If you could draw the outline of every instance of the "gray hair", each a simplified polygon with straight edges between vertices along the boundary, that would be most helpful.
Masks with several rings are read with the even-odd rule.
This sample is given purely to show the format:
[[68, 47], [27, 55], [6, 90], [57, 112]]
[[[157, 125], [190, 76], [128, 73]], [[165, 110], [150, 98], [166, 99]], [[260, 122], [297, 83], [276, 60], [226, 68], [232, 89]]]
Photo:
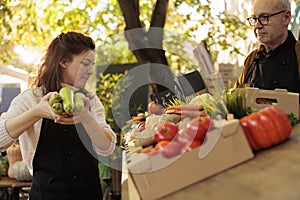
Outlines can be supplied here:
[[278, 7], [280, 10], [291, 11], [291, 4], [290, 0], [277, 0], [278, 2]]

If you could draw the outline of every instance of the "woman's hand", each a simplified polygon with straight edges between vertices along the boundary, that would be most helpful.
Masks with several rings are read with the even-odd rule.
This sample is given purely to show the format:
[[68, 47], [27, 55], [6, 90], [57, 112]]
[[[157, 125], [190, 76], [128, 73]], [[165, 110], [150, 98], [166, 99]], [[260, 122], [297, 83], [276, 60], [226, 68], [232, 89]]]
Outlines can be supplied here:
[[89, 110], [90, 105], [89, 100], [87, 97], [83, 97], [85, 107], [84, 105], [84, 107], [81, 111], [77, 112], [69, 113], [71, 114], [63, 113], [61, 114], [63, 115], [58, 115], [55, 117], [55, 121], [56, 123], [65, 124], [72, 124], [81, 123], [85, 123], [89, 122], [90, 119], [91, 121], [92, 116]]
[[59, 115], [55, 114], [52, 110], [51, 105], [49, 103], [49, 99], [52, 94], [56, 92], [50, 92], [44, 96], [36, 107], [36, 110], [40, 118], [46, 118], [55, 120]]

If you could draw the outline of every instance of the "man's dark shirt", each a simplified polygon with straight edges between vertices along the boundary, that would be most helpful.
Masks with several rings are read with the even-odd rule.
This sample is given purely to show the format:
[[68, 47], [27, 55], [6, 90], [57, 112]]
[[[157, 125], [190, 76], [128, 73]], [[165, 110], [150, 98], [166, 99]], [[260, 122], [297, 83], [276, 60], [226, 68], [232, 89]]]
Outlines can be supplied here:
[[273, 51], [267, 53], [265, 48], [262, 44], [254, 60], [246, 74], [244, 82], [249, 84], [250, 86], [257, 87], [263, 89], [273, 90], [277, 88], [286, 89], [290, 92], [300, 93], [300, 85], [298, 69], [297, 60], [295, 49], [295, 45], [296, 41], [292, 33], [289, 30], [289, 34], [287, 40]]

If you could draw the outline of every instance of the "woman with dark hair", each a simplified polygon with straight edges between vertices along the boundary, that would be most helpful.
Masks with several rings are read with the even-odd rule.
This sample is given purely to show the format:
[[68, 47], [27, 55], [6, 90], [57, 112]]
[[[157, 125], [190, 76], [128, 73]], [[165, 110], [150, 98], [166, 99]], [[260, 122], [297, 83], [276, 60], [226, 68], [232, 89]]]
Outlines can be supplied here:
[[[92, 39], [89, 37], [77, 32], [69, 32], [61, 34], [53, 40], [48, 47], [33, 87], [23, 92], [12, 101], [8, 111], [2, 114], [0, 120], [0, 150], [5, 150], [18, 138], [20, 145], [23, 159], [27, 166], [33, 177], [32, 185], [30, 193], [30, 200], [73, 200], [80, 199], [98, 200], [102, 199], [102, 193], [99, 175], [97, 155], [108, 156], [114, 151], [115, 147], [116, 138], [115, 134], [105, 120], [104, 108], [98, 97], [89, 92], [85, 88], [86, 82], [93, 73], [93, 66], [95, 59], [95, 45]], [[84, 109], [79, 112], [74, 112], [70, 115], [63, 114], [59, 116], [53, 112], [48, 101], [51, 95], [55, 92], [59, 91], [63, 86], [70, 86], [75, 92], [80, 91], [86, 95], [83, 97], [84, 105]]]

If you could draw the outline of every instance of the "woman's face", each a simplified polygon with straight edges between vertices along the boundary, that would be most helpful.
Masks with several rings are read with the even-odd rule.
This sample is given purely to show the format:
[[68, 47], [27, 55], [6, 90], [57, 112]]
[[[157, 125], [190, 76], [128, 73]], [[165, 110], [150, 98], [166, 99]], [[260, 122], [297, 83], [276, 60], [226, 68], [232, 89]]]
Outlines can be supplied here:
[[68, 61], [64, 62], [63, 60], [60, 64], [64, 68], [63, 73], [63, 83], [73, 86], [80, 89], [85, 87], [87, 81], [93, 73], [93, 67], [95, 60], [95, 52], [91, 50], [89, 50], [77, 55], [73, 56], [73, 60], [72, 61]]

